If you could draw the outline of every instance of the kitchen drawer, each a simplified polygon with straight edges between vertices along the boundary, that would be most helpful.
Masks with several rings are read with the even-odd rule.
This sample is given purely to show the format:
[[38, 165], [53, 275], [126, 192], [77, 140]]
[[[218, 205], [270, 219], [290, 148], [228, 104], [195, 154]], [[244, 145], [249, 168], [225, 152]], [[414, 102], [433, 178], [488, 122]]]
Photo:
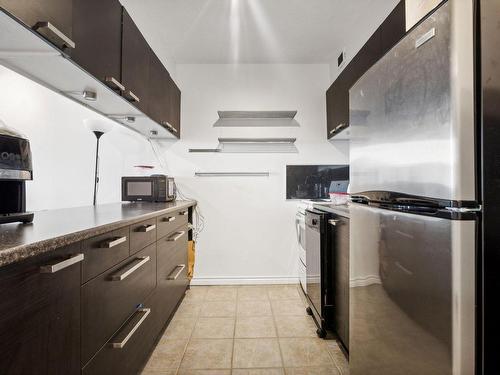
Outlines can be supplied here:
[[177, 252], [181, 249], [187, 254], [187, 237], [188, 233], [187, 226], [183, 226], [174, 231], [170, 234], [161, 239], [157, 243], [158, 265], [158, 271], [165, 266], [172, 266], [167, 262], [170, 262], [172, 257]]
[[82, 283], [84, 283], [122, 261], [129, 256], [129, 247], [130, 243], [129, 234], [129, 228], [127, 227], [88, 239], [83, 242], [83, 250], [85, 257], [82, 266]]
[[184, 295], [186, 289], [189, 284], [189, 280], [187, 276], [187, 231], [173, 244], [166, 240], [168, 237], [158, 242], [158, 258], [157, 287], [155, 291], [156, 309], [158, 311], [157, 320], [155, 324], [158, 330], [162, 328]]
[[152, 218], [130, 226], [130, 254], [133, 254], [156, 241], [156, 218]]
[[156, 286], [156, 244], [153, 244], [125, 260], [115, 267], [88, 282], [82, 286], [82, 364], [86, 363], [110, 338], [144, 300]]
[[154, 321], [156, 312], [150, 302], [150, 298], [148, 298], [118, 330], [113, 336], [99, 351], [96, 355], [82, 370], [82, 375], [106, 375], [110, 374], [131, 375], [138, 374], [147, 359], [150, 352], [152, 350], [159, 332], [154, 329]]
[[174, 230], [179, 227], [188, 223], [188, 209], [186, 209], [162, 215], [157, 218], [157, 238], [159, 239], [169, 234]]

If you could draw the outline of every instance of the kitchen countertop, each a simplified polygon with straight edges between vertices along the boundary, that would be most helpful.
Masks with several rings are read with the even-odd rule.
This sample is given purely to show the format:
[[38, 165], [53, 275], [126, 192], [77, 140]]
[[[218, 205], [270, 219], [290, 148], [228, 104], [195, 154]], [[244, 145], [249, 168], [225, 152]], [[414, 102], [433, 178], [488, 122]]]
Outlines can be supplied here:
[[173, 202], [161, 203], [135, 202], [126, 202], [71, 208], [50, 210], [35, 212], [33, 222], [29, 224], [14, 223], [0, 224], [0, 267], [65, 246], [73, 243], [163, 214], [196, 205], [196, 200], [178, 200]]
[[350, 218], [350, 215], [349, 204], [337, 205], [333, 204], [319, 203], [313, 203], [313, 207], [318, 210], [327, 212]]

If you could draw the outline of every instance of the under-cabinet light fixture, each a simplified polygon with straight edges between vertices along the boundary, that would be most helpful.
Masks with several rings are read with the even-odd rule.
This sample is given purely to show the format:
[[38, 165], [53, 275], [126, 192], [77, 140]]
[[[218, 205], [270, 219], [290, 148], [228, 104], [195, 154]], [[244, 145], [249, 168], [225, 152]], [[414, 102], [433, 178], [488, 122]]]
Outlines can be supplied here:
[[94, 91], [88, 90], [85, 90], [81, 91], [72, 91], [64, 92], [70, 95], [83, 97], [83, 99], [89, 101], [93, 101], [93, 102], [97, 101], [97, 93]]

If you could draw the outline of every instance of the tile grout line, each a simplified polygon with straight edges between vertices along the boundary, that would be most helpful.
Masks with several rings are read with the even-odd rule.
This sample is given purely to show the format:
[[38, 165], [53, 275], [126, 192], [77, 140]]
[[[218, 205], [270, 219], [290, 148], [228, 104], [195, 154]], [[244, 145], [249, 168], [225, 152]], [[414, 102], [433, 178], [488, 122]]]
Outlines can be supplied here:
[[235, 339], [236, 328], [238, 316], [238, 305], [239, 299], [238, 301], [239, 295], [239, 288], [236, 288], [236, 299], [235, 314], [235, 318], [233, 331], [232, 344], [231, 358], [230, 369], [230, 374], [232, 375], [233, 369], [234, 352], [235, 344]]
[[285, 363], [282, 351], [280, 337], [279, 338], [278, 328], [276, 320], [275, 312], [273, 308], [273, 304], [268, 291], [265, 292], [268, 294], [269, 304], [270, 302], [271, 313], [273, 320], [277, 339], [278, 347], [280, 353], [280, 357], [284, 375], [286, 373], [285, 368]]
[[[201, 307], [200, 305], [200, 309], [197, 314], [195, 320], [192, 330], [188, 339], [186, 343], [180, 360], [175, 372], [176, 375], [178, 375], [181, 365], [187, 351], [187, 348], [191, 341], [196, 325], [198, 322], [201, 314], [201, 310], [202, 306]], [[206, 296], [204, 295], [202, 300], [201, 301], [203, 306], [203, 304]], [[208, 293], [208, 288], [207, 290], [205, 293]], [[196, 304], [199, 301], [195, 301]], [[175, 319], [175, 313], [174, 315], [173, 319], [174, 317]]]

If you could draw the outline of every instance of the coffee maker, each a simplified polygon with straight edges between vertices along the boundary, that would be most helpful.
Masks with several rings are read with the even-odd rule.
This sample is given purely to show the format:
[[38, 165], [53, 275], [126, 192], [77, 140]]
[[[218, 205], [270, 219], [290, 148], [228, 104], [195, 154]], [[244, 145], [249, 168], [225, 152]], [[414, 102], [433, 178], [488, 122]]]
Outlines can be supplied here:
[[33, 221], [33, 213], [25, 211], [26, 201], [25, 182], [32, 179], [32, 161], [29, 141], [23, 136], [13, 129], [8, 127], [0, 120], [0, 224], [14, 222], [19, 222], [28, 223]]

